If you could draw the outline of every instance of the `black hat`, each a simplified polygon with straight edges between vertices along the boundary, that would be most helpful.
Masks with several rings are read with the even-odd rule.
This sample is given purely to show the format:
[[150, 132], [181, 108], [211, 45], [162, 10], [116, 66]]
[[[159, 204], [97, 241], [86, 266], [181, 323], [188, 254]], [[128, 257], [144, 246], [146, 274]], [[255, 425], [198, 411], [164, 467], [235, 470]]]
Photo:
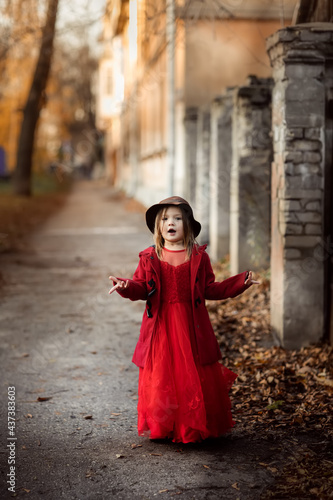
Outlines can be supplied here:
[[198, 236], [201, 230], [201, 224], [194, 219], [192, 209], [188, 202], [184, 199], [178, 196], [172, 196], [150, 207], [146, 212], [146, 222], [148, 227], [153, 234], [154, 232], [156, 215], [161, 209], [173, 205], [182, 207], [189, 217], [195, 239]]

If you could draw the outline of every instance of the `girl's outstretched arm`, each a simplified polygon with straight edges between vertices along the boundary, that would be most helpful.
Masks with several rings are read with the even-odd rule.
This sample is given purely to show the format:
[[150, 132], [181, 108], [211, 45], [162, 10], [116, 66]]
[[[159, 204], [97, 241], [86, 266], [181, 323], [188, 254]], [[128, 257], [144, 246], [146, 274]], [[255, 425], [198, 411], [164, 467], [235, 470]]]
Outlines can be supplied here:
[[244, 272], [226, 279], [221, 282], [216, 282], [214, 273], [208, 255], [204, 253], [206, 276], [205, 299], [212, 300], [218, 300], [235, 297], [243, 292], [253, 284], [259, 284], [252, 279], [252, 271]]
[[111, 294], [115, 291], [120, 294], [123, 298], [127, 298], [133, 301], [140, 300], [147, 300], [147, 291], [146, 282], [145, 271], [140, 263], [139, 263], [138, 267], [134, 274], [132, 279], [121, 278], [121, 277], [110, 276], [109, 279], [113, 281], [113, 286], [108, 293]]
[[245, 285], [260, 284], [260, 282], [258, 281], [253, 280], [252, 277], [252, 271], [249, 271], [247, 277], [245, 281]]
[[128, 280], [124, 281], [120, 280], [117, 278], [113, 276], [109, 276], [109, 279], [116, 283], [111, 289], [110, 288], [109, 294], [111, 294], [116, 290], [122, 291], [123, 290], [127, 288], [128, 286], [129, 281]]

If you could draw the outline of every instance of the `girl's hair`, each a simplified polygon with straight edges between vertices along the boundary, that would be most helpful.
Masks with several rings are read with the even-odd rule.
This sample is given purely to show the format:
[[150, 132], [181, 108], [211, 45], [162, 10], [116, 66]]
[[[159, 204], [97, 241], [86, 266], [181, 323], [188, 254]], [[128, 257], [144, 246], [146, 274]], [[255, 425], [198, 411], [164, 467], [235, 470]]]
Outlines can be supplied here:
[[[182, 214], [184, 237], [184, 246], [187, 252], [187, 259], [189, 260], [191, 257], [192, 251], [195, 244], [196, 243], [192, 228], [191, 222], [188, 214], [180, 205], [178, 208], [181, 210]], [[154, 239], [156, 250], [157, 255], [160, 260], [164, 246], [165, 241], [162, 235], [161, 230], [161, 221], [168, 207], [163, 207], [157, 214], [155, 220], [154, 235]], [[171, 205], [169, 206], [173, 207], [176, 205]]]

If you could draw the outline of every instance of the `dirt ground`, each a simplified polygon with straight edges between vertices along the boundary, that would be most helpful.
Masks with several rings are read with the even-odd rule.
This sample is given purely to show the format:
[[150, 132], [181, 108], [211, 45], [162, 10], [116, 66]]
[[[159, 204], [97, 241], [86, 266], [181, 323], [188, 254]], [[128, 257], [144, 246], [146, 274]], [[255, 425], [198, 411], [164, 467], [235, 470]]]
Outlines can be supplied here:
[[[116, 294], [109, 296], [109, 275], [131, 276], [138, 262], [138, 252], [153, 242], [145, 225], [142, 211], [133, 210], [134, 206], [99, 182], [78, 182], [60, 211], [32, 235], [24, 251], [0, 255], [0, 268], [4, 281], [0, 306], [1, 366], [0, 448], [1, 498], [25, 497], [32, 499], [141, 499], [165, 498], [242, 500], [268, 498], [286, 465], [295, 463], [309, 452], [306, 440], [276, 440], [271, 432], [259, 436], [235, 429], [230, 435], [213, 441], [185, 445], [153, 441], [136, 435], [137, 382], [138, 369], [130, 362], [138, 335], [144, 304], [123, 300]], [[314, 493], [310, 493], [306, 498], [321, 498]], [[305, 498], [289, 495], [274, 498]], [[15, 421], [7, 418], [15, 411]]]

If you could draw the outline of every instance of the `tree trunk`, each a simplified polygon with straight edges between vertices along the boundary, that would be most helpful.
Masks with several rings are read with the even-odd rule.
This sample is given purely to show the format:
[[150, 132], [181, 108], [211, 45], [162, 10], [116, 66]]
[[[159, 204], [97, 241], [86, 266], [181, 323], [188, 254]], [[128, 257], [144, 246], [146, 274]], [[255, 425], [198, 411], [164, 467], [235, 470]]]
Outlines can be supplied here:
[[306, 23], [311, 22], [332, 22], [333, 15], [333, 11], [332, 0], [301, 0], [299, 8], [297, 15], [296, 24]]
[[35, 133], [41, 109], [45, 104], [45, 91], [50, 69], [53, 50], [53, 45], [58, 4], [58, 0], [49, 0], [45, 25], [42, 32], [42, 41], [39, 55], [28, 97], [23, 112], [23, 119], [19, 138], [17, 156], [16, 168], [14, 176], [14, 192], [20, 195], [31, 196], [31, 190], [32, 158], [33, 157]]

